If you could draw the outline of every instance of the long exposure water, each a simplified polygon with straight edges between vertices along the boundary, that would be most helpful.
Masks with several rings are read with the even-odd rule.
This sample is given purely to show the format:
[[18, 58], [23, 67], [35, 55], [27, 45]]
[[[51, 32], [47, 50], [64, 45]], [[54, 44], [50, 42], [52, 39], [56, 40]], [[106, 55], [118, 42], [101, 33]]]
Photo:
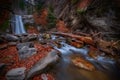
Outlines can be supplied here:
[[[113, 59], [102, 56], [98, 56], [98, 58], [96, 59], [94, 59], [88, 56], [88, 51], [90, 50], [86, 47], [80, 48], [76, 48], [72, 46], [67, 44], [68, 43], [62, 42], [61, 43], [62, 47], [61, 48], [53, 47], [56, 49], [61, 52], [62, 56], [61, 60], [60, 61], [52, 70], [52, 71], [54, 74], [56, 80], [118, 80], [120, 79], [119, 74], [120, 76], [120, 69], [118, 69], [118, 67], [116, 65], [115, 61]], [[80, 68], [79, 68], [75, 66], [74, 65], [71, 61], [71, 57], [79, 57], [77, 56], [81, 56], [83, 57], [90, 62], [94, 64], [93, 65], [97, 68], [96, 69], [95, 71], [90, 71]]]

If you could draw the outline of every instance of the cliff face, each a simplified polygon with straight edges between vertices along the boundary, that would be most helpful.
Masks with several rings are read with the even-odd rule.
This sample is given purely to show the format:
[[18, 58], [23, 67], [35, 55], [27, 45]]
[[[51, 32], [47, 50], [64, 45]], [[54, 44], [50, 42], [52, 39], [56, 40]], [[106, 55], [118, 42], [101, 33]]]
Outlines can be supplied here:
[[116, 14], [118, 13], [117, 11], [119, 7], [117, 1], [119, 0], [113, 1], [115, 0], [40, 0], [40, 1], [43, 5], [44, 7], [48, 8], [52, 8], [54, 13], [57, 18], [58, 19], [62, 19], [69, 28], [72, 28], [72, 30], [79, 30], [83, 32], [88, 32], [88, 33], [92, 31], [109, 32], [118, 32], [120, 31], [119, 27], [119, 23], [118, 16], [120, 16]]
[[[45, 8], [52, 11], [52, 16], [55, 16], [56, 18], [61, 20], [64, 21], [65, 25], [73, 31], [88, 32], [86, 33], [97, 32], [105, 32], [120, 33], [120, 27], [119, 29], [120, 23], [119, 24], [120, 20], [119, 18], [120, 16], [119, 12], [120, 6], [119, 0], [34, 0], [36, 5], [37, 4], [38, 4], [40, 9], [41, 7], [45, 9]], [[3, 19], [7, 20], [6, 19], [8, 16], [10, 10], [9, 10], [8, 6], [11, 6], [9, 5], [14, 4], [10, 2], [14, 0], [5, 1], [7, 0], [1, 0], [0, 5], [1, 5], [0, 10], [1, 8], [2, 13], [0, 13], [0, 23], [1, 25], [4, 21]], [[18, 10], [16, 6], [15, 8], [14, 5], [12, 6], [16, 9], [14, 10]], [[18, 1], [20, 0], [16, 0], [16, 2]], [[15, 11], [18, 12], [20, 11]], [[14, 3], [15, 5], [15, 2]]]

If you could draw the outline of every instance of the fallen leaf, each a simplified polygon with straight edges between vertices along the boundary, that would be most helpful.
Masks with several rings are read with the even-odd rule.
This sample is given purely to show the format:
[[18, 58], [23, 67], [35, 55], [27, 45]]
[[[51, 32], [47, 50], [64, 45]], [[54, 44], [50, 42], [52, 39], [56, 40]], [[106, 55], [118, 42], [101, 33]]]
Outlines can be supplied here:
[[95, 68], [93, 64], [86, 60], [82, 58], [78, 57], [77, 57], [73, 59], [72, 60], [73, 64], [78, 67], [80, 68], [84, 68], [83, 69], [91, 71], [95, 70]]

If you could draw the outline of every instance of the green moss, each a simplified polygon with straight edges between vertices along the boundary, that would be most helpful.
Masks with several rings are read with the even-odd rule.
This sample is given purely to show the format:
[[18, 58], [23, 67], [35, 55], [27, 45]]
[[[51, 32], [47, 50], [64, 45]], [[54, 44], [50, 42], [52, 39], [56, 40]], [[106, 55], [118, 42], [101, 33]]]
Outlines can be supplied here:
[[49, 12], [53, 13], [54, 11], [54, 7], [53, 9], [52, 5], [49, 5]]
[[85, 14], [86, 10], [82, 9], [77, 9], [76, 13], [77, 11], [77, 14], [83, 15], [81, 14]]
[[41, 3], [40, 1], [38, 2], [37, 3], [35, 6], [36, 11], [39, 12], [43, 9], [43, 3]]
[[71, 0], [71, 3], [74, 4], [78, 3], [79, 0]]
[[57, 19], [54, 14], [53, 11], [55, 10], [51, 7], [49, 7], [48, 12], [48, 18], [47, 16], [48, 20], [48, 28], [50, 28], [55, 27], [56, 23], [56, 19]]
[[8, 30], [9, 24], [9, 20], [6, 20], [0, 27], [1, 32], [2, 31], [6, 31], [7, 28]]
[[23, 26], [25, 26], [25, 30], [27, 30], [29, 28], [30, 24], [27, 23]]
[[20, 10], [24, 10], [25, 9], [25, 5], [24, 0], [20, 0], [19, 7], [22, 9]]

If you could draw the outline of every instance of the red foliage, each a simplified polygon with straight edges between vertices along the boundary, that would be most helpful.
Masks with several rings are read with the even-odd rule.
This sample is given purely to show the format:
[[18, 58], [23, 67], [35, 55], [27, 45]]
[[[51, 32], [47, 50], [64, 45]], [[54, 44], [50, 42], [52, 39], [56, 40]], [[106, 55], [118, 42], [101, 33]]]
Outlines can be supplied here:
[[36, 24], [40, 25], [44, 26], [43, 27], [47, 25], [47, 21], [48, 11], [47, 9], [44, 9], [40, 12], [42, 13], [35, 13], [33, 14], [34, 18]]
[[94, 39], [93, 41], [92, 37], [82, 37], [78, 39], [88, 44], [93, 45], [94, 45]]
[[27, 30], [28, 33], [32, 34], [36, 33], [37, 35], [39, 33], [37, 29], [35, 27], [29, 26], [29, 28]]
[[73, 47], [74, 46], [78, 48], [83, 47], [84, 43], [81, 41], [77, 42], [72, 42], [70, 43]]
[[65, 24], [64, 21], [58, 20], [56, 24], [56, 27], [58, 31], [63, 32], [69, 32], [69, 30], [67, 29]]
[[78, 9], [83, 9], [87, 8], [92, 1], [93, 0], [84, 0], [80, 1], [78, 5]]
[[[51, 47], [47, 46], [45, 47], [40, 44], [35, 43], [35, 49], [36, 47], [38, 51], [37, 54], [35, 54], [32, 56], [24, 60], [20, 60], [18, 56], [19, 56], [15, 46], [10, 46], [6, 49], [2, 50], [0, 50], [0, 63], [6, 63], [7, 64], [14, 63], [6, 67], [4, 73], [5, 71], [4, 77], [0, 75], [0, 79], [3, 80], [5, 80], [5, 75], [8, 70], [15, 68], [22, 67], [26, 67], [27, 71], [38, 61], [46, 55], [51, 49]], [[52, 80], [51, 78], [50, 80]]]

